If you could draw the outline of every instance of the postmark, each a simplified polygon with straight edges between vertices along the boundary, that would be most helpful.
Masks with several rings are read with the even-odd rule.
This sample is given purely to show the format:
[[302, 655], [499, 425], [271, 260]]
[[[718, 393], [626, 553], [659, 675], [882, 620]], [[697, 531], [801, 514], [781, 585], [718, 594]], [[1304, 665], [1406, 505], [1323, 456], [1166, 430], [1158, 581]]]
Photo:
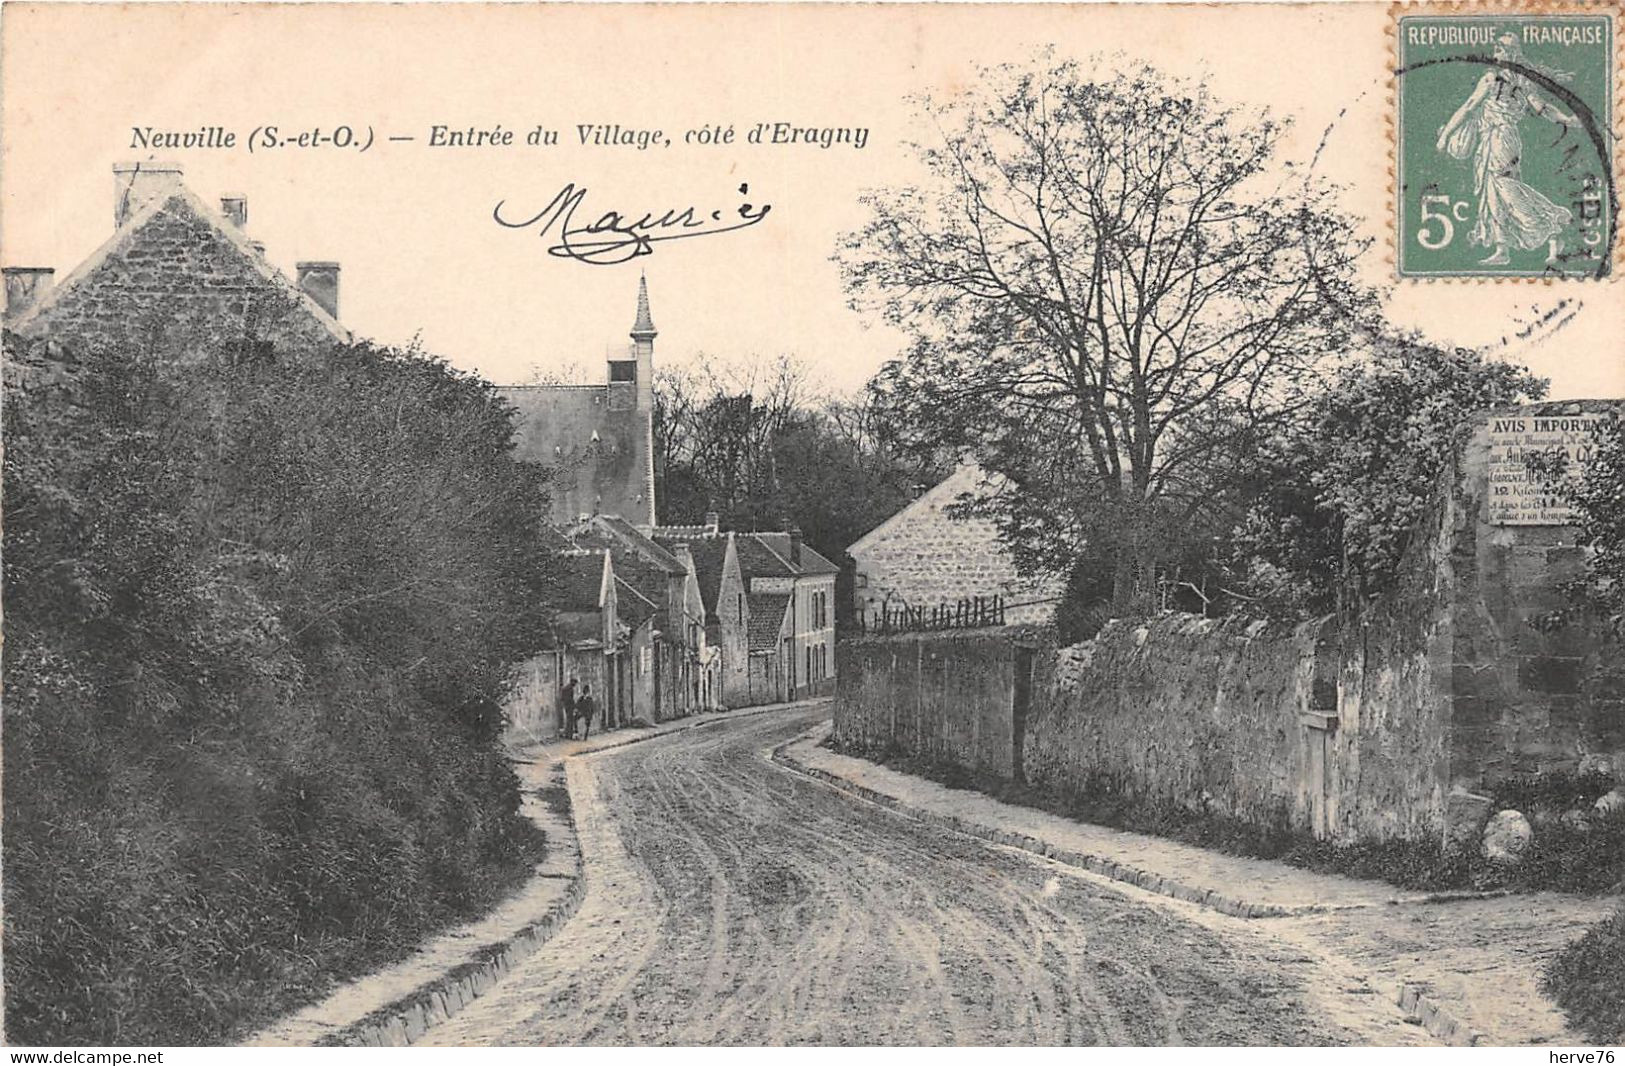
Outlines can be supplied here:
[[1604, 278], [1617, 271], [1618, 203], [1616, 119], [1618, 7], [1398, 8], [1395, 18], [1394, 233], [1395, 264], [1400, 278], [1529, 279]]

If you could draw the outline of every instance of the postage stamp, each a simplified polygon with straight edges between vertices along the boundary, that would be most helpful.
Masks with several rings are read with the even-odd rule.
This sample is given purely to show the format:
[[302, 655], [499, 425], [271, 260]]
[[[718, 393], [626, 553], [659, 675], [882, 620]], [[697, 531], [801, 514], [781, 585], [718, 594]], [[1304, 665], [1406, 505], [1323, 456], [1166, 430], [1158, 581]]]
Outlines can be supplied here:
[[1614, 102], [1616, 90], [1617, 7], [1567, 9], [1399, 9], [1396, 26], [1395, 245], [1397, 271], [1402, 278], [1549, 278], [1604, 277], [1614, 272], [1618, 215]]

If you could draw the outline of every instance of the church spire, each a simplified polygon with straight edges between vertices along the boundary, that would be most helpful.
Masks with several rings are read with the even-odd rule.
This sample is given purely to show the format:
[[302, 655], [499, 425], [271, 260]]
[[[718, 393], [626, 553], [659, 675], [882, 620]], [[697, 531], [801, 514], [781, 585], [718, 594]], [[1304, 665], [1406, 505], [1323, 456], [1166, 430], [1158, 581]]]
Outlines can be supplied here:
[[640, 274], [640, 279], [635, 322], [630, 333], [631, 338], [635, 341], [652, 341], [657, 335], [657, 331], [652, 320], [648, 294], [646, 274]]

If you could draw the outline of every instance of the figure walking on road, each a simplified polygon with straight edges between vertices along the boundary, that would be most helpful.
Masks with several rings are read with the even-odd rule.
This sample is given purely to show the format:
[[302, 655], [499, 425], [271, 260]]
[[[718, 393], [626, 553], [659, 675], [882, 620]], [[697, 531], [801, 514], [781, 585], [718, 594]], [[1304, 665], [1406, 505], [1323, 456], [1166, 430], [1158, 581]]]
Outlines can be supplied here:
[[591, 725], [595, 710], [595, 703], [590, 693], [590, 685], [583, 684], [580, 697], [576, 700], [576, 714], [581, 724], [580, 739], [585, 740], [589, 738]]

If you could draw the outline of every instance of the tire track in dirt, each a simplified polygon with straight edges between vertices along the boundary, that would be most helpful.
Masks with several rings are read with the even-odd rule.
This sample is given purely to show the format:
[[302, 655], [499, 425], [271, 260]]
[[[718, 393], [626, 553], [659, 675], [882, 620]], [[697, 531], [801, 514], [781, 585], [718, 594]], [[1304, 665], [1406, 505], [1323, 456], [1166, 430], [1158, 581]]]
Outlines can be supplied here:
[[488, 994], [425, 1036], [424, 1044], [897, 1044], [1338, 1043], [1353, 1036], [1304, 1008], [1300, 970], [1275, 965], [1242, 937], [1190, 923], [1079, 878], [1056, 878], [1045, 863], [860, 804], [766, 762], [764, 750], [806, 728], [827, 712], [805, 708], [730, 722], [570, 761], [570, 776], [587, 875], [587, 896], [577, 917]]

